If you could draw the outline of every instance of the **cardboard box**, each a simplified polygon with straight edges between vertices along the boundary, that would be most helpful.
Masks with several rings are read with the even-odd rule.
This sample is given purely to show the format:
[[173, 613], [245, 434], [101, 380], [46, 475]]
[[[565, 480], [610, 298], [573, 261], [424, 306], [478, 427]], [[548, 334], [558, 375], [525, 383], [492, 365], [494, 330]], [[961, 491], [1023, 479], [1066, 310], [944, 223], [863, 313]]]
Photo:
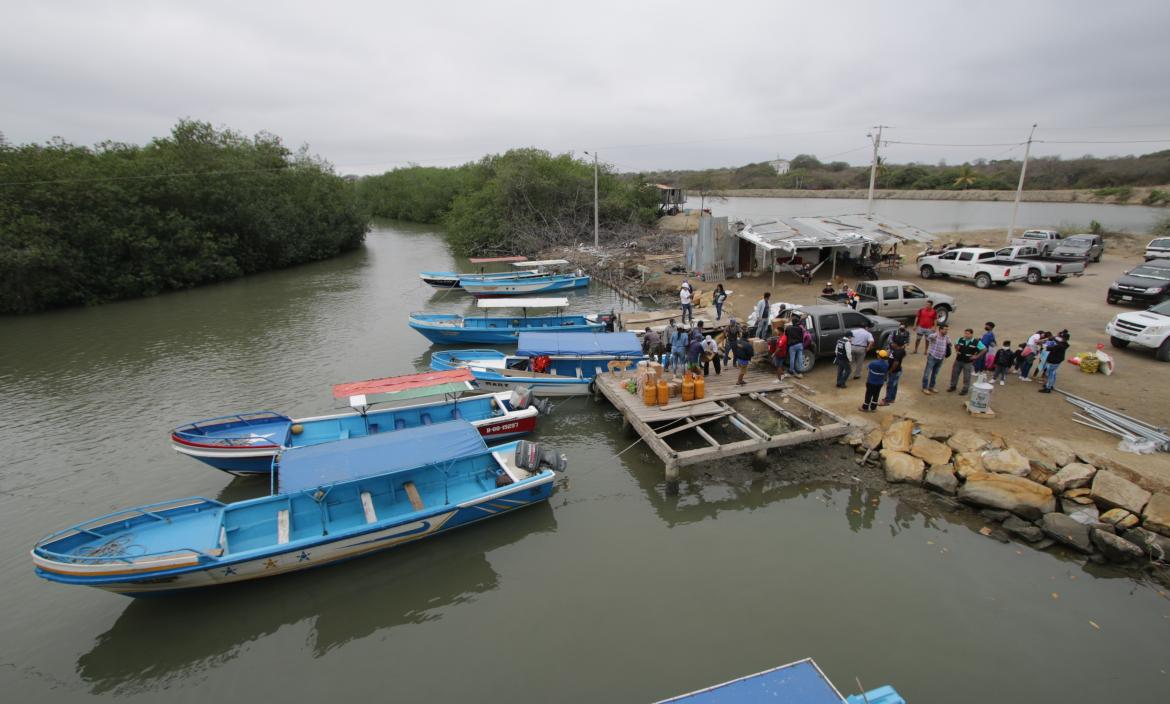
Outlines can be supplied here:
[[768, 348], [767, 341], [757, 338], [749, 338], [753, 348], [755, 355], [766, 354], [768, 353]]

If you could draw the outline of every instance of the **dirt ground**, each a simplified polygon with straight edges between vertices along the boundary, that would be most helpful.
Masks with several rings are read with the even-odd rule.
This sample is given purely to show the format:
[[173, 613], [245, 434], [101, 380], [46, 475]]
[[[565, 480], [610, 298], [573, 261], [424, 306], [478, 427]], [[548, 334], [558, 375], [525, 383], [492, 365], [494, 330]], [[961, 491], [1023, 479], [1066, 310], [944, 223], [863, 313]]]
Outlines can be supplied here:
[[[1112, 349], [1103, 327], [1116, 313], [1131, 309], [1105, 303], [1106, 289], [1115, 278], [1142, 261], [1140, 254], [1147, 238], [1110, 236], [1102, 262], [1090, 265], [1085, 275], [1059, 284], [1029, 285], [1019, 281], [1006, 287], [981, 290], [969, 282], [957, 280], [920, 280], [910, 255], [897, 278], [915, 282], [927, 290], [952, 295], [958, 307], [950, 319], [954, 338], [967, 326], [981, 332], [984, 321], [995, 321], [998, 340], [1018, 344], [1038, 329], [1070, 331], [1071, 344], [1069, 355], [1094, 350], [1099, 343], [1115, 357], [1115, 374], [1084, 374], [1068, 363], [1060, 371], [1056, 387], [1155, 424], [1170, 424], [1170, 364], [1157, 362], [1151, 351], [1135, 349]], [[1022, 382], [1010, 374], [1006, 386], [995, 386], [991, 401], [995, 418], [971, 417], [955, 394], [923, 395], [920, 388], [924, 354], [908, 355], [897, 402], [874, 413], [859, 412], [864, 382], [851, 380], [848, 389], [835, 389], [835, 369], [828, 359], [821, 359], [803, 382], [817, 390], [816, 402], [859, 423], [873, 423], [888, 415], [904, 415], [928, 422], [1001, 434], [1009, 444], [1025, 444], [1028, 436], [1047, 436], [1065, 440], [1075, 450], [1092, 451], [1132, 468], [1150, 490], [1170, 490], [1170, 453], [1141, 456], [1118, 451], [1116, 437], [1071, 422], [1074, 407], [1058, 394], [1038, 394], [1039, 383]], [[730, 292], [727, 308], [736, 317], [744, 320], [765, 290], [771, 290], [773, 302], [814, 303], [823, 281], [817, 279], [810, 285], [802, 285], [790, 274], [777, 274], [774, 287], [769, 274], [728, 280], [724, 285]], [[969, 244], [995, 243], [1003, 231], [940, 236], [942, 241], [957, 239]], [[658, 288], [676, 290], [683, 277], [664, 275], [654, 282]], [[711, 290], [713, 284], [691, 281], [702, 293]], [[948, 360], [939, 376], [948, 379], [952, 360]], [[765, 374], [764, 370], [752, 368], [751, 374]]]

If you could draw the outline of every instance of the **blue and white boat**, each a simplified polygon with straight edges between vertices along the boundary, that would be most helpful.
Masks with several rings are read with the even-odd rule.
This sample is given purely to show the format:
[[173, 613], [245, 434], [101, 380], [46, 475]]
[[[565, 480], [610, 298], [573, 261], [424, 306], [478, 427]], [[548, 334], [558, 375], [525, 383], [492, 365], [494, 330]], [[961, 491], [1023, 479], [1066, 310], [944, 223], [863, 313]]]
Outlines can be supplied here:
[[482, 349], [439, 351], [431, 355], [431, 368], [437, 370], [469, 369], [480, 388], [496, 391], [530, 386], [533, 393], [539, 396], [567, 396], [587, 394], [594, 377], [600, 372], [607, 371], [611, 362], [625, 362], [632, 364], [644, 358], [637, 336], [633, 333], [574, 333], [522, 332], [518, 339], [517, 353], [511, 355], [495, 350]]
[[586, 287], [590, 284], [590, 276], [578, 273], [572, 274], [553, 274], [539, 275], [518, 279], [485, 280], [481, 281], [461, 280], [461, 288], [476, 297], [519, 296], [547, 293]]
[[488, 449], [478, 431], [464, 420], [354, 439], [348, 442], [289, 449], [280, 453], [271, 496], [226, 504], [201, 497], [186, 498], [119, 511], [57, 532], [37, 542], [31, 553], [37, 575], [54, 582], [95, 587], [132, 596], [228, 584], [327, 565], [425, 538], [548, 499], [553, 489], [554, 471], [564, 469], [565, 458], [524, 440]]
[[[472, 389], [473, 375], [465, 369], [441, 373], [432, 372], [334, 385], [333, 396], [345, 401], [352, 410], [344, 413], [293, 419], [270, 410], [215, 418], [184, 425], [171, 432], [173, 450], [230, 473], [240, 475], [270, 473], [274, 456], [283, 449], [316, 445], [460, 419], [468, 421], [485, 437], [494, 440], [513, 438], [535, 430], [538, 412], [535, 406], [516, 407], [507, 392], [460, 398], [461, 393]], [[441, 395], [443, 400], [401, 405], [403, 401]], [[370, 410], [371, 405], [387, 402], [399, 404], [389, 408]]]
[[408, 325], [435, 344], [514, 344], [521, 332], [531, 331], [584, 332], [599, 332], [604, 330], [606, 324], [597, 321], [596, 316], [574, 315], [546, 315], [532, 316], [528, 314], [530, 309], [561, 309], [568, 305], [568, 298], [484, 298], [477, 300], [477, 306], [488, 311], [504, 308], [519, 309], [523, 312], [520, 316], [490, 315], [467, 317], [454, 314], [412, 313], [408, 320]]
[[435, 288], [446, 289], [462, 288], [462, 281], [510, 281], [541, 276], [545, 273], [538, 271], [511, 271], [475, 274], [467, 274], [455, 272], [430, 272], [420, 272], [419, 276], [422, 281]]
[[758, 702], [767, 702], [777, 704], [905, 704], [905, 700], [891, 687], [885, 686], [856, 695], [844, 696], [810, 657], [799, 661], [660, 701], [658, 704], [676, 703], [695, 704], [754, 704]]

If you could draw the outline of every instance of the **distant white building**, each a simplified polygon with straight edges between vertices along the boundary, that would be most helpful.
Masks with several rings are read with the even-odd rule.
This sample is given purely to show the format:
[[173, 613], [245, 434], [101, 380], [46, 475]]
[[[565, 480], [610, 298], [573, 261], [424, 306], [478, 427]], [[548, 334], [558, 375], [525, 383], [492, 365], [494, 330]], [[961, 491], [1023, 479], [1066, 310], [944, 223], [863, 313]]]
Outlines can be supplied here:
[[783, 175], [788, 173], [790, 168], [790, 161], [783, 159], [777, 159], [768, 162], [769, 165], [775, 170], [778, 175]]

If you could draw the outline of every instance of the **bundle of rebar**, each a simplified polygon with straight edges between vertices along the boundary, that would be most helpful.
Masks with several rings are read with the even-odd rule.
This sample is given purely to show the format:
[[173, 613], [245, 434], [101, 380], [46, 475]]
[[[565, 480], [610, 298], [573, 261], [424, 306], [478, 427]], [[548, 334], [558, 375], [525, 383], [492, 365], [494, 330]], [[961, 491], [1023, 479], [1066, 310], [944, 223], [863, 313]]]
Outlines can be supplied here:
[[1160, 452], [1170, 452], [1170, 437], [1165, 426], [1159, 427], [1136, 418], [1123, 414], [1118, 411], [1060, 390], [1055, 390], [1065, 397], [1067, 401], [1081, 410], [1073, 414], [1073, 421], [1082, 425], [1096, 429], [1116, 436], [1132, 443], [1141, 443], [1150, 442]]

